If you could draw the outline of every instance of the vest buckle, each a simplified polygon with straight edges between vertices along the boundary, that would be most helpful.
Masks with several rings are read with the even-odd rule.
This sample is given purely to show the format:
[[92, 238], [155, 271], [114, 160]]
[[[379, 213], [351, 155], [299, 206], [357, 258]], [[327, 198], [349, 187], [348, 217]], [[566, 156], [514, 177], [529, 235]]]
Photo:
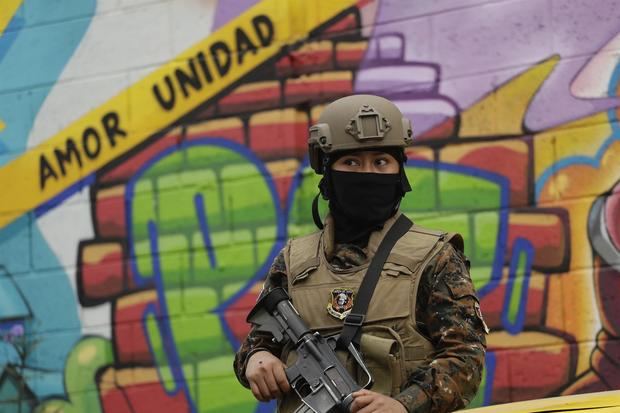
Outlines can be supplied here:
[[364, 314], [360, 314], [350, 313], [344, 320], [344, 325], [348, 325], [357, 327], [361, 327], [365, 319], [365, 315]]

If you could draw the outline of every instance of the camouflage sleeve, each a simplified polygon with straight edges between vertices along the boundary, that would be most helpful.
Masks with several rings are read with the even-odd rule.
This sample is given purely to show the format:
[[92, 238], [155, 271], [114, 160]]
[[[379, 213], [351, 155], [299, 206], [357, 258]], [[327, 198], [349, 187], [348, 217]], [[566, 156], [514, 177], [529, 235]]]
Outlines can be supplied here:
[[[256, 331], [253, 327], [246, 338], [241, 344], [235, 355], [233, 366], [237, 378], [242, 385], [249, 388], [249, 384], [245, 376], [245, 372], [248, 360], [253, 353], [262, 350], [266, 350], [279, 357], [281, 352], [280, 344], [272, 342], [272, 337], [270, 334]], [[281, 287], [287, 290], [286, 267], [284, 259], [284, 250], [281, 250], [274, 260], [266, 278], [259, 298], [274, 288]]]
[[402, 392], [395, 397], [411, 412], [422, 413], [437, 413], [450, 412], [464, 407], [474, 398], [480, 382], [485, 358], [487, 329], [481, 314], [479, 303], [469, 272], [469, 262], [466, 257], [447, 243], [432, 260], [424, 271], [418, 292], [416, 314], [420, 329], [433, 343], [435, 350], [425, 363], [411, 374]]

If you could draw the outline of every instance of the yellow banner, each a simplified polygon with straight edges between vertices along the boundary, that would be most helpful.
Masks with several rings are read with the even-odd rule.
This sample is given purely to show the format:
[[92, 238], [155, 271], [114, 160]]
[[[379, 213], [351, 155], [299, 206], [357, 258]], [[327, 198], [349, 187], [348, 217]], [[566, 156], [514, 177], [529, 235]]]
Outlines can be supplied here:
[[215, 96], [279, 52], [284, 44], [293, 43], [307, 37], [311, 31], [355, 4], [358, 0], [325, 0], [309, 1], [287, 0], [263, 0], [165, 65], [159, 68], [47, 140], [0, 169], [0, 188], [3, 200], [0, 204], [0, 229], [23, 214], [39, 206], [122, 155], [203, 103]]

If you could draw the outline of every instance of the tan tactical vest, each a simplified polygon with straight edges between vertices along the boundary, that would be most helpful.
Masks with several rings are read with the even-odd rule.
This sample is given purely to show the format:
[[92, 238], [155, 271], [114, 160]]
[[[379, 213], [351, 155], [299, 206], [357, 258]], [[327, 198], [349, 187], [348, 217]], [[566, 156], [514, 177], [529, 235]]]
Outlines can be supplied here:
[[[364, 360], [374, 379], [372, 390], [388, 395], [398, 394], [406, 379], [433, 351], [433, 346], [417, 329], [415, 310], [418, 286], [423, 271], [427, 264], [446, 242], [452, 242], [456, 248], [463, 249], [463, 241], [461, 235], [444, 233], [427, 229], [414, 225], [394, 246], [386, 261], [371, 300], [362, 331], [361, 350]], [[331, 233], [328, 227], [321, 231], [289, 241], [284, 254], [288, 272], [288, 288], [293, 304], [310, 328], [326, 336], [341, 332], [343, 321], [328, 313], [327, 307], [332, 306], [332, 292], [336, 290], [353, 291], [353, 301], [369, 264], [386, 232], [396, 220], [398, 214], [385, 223], [383, 230], [371, 234], [367, 248], [369, 259], [364, 265], [344, 270], [335, 269], [327, 260], [332, 248]], [[278, 405], [278, 413], [292, 413], [302, 402], [292, 390]], [[344, 353], [339, 355], [351, 373], [362, 385], [365, 377], [349, 355]], [[288, 366], [296, 360], [296, 353], [285, 348], [282, 359]]]

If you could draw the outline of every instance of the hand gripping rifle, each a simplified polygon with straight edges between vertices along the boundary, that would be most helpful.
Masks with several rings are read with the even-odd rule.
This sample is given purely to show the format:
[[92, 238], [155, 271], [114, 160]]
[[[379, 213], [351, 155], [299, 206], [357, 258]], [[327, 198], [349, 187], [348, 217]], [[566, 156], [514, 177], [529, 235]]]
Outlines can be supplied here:
[[[350, 412], [350, 407], [353, 400], [352, 393], [362, 388], [348, 372], [335, 353], [337, 337], [324, 338], [317, 332], [310, 331], [293, 306], [286, 291], [281, 288], [275, 288], [259, 300], [247, 317], [247, 321], [256, 326], [257, 330], [271, 333], [276, 341], [280, 343], [291, 341], [298, 354], [297, 361], [285, 370], [288, 381], [304, 403], [294, 412], [299, 413], [323, 413]], [[369, 379], [363, 387], [368, 389], [372, 384], [372, 378], [360, 355], [354, 345], [350, 342], [348, 350]]]

